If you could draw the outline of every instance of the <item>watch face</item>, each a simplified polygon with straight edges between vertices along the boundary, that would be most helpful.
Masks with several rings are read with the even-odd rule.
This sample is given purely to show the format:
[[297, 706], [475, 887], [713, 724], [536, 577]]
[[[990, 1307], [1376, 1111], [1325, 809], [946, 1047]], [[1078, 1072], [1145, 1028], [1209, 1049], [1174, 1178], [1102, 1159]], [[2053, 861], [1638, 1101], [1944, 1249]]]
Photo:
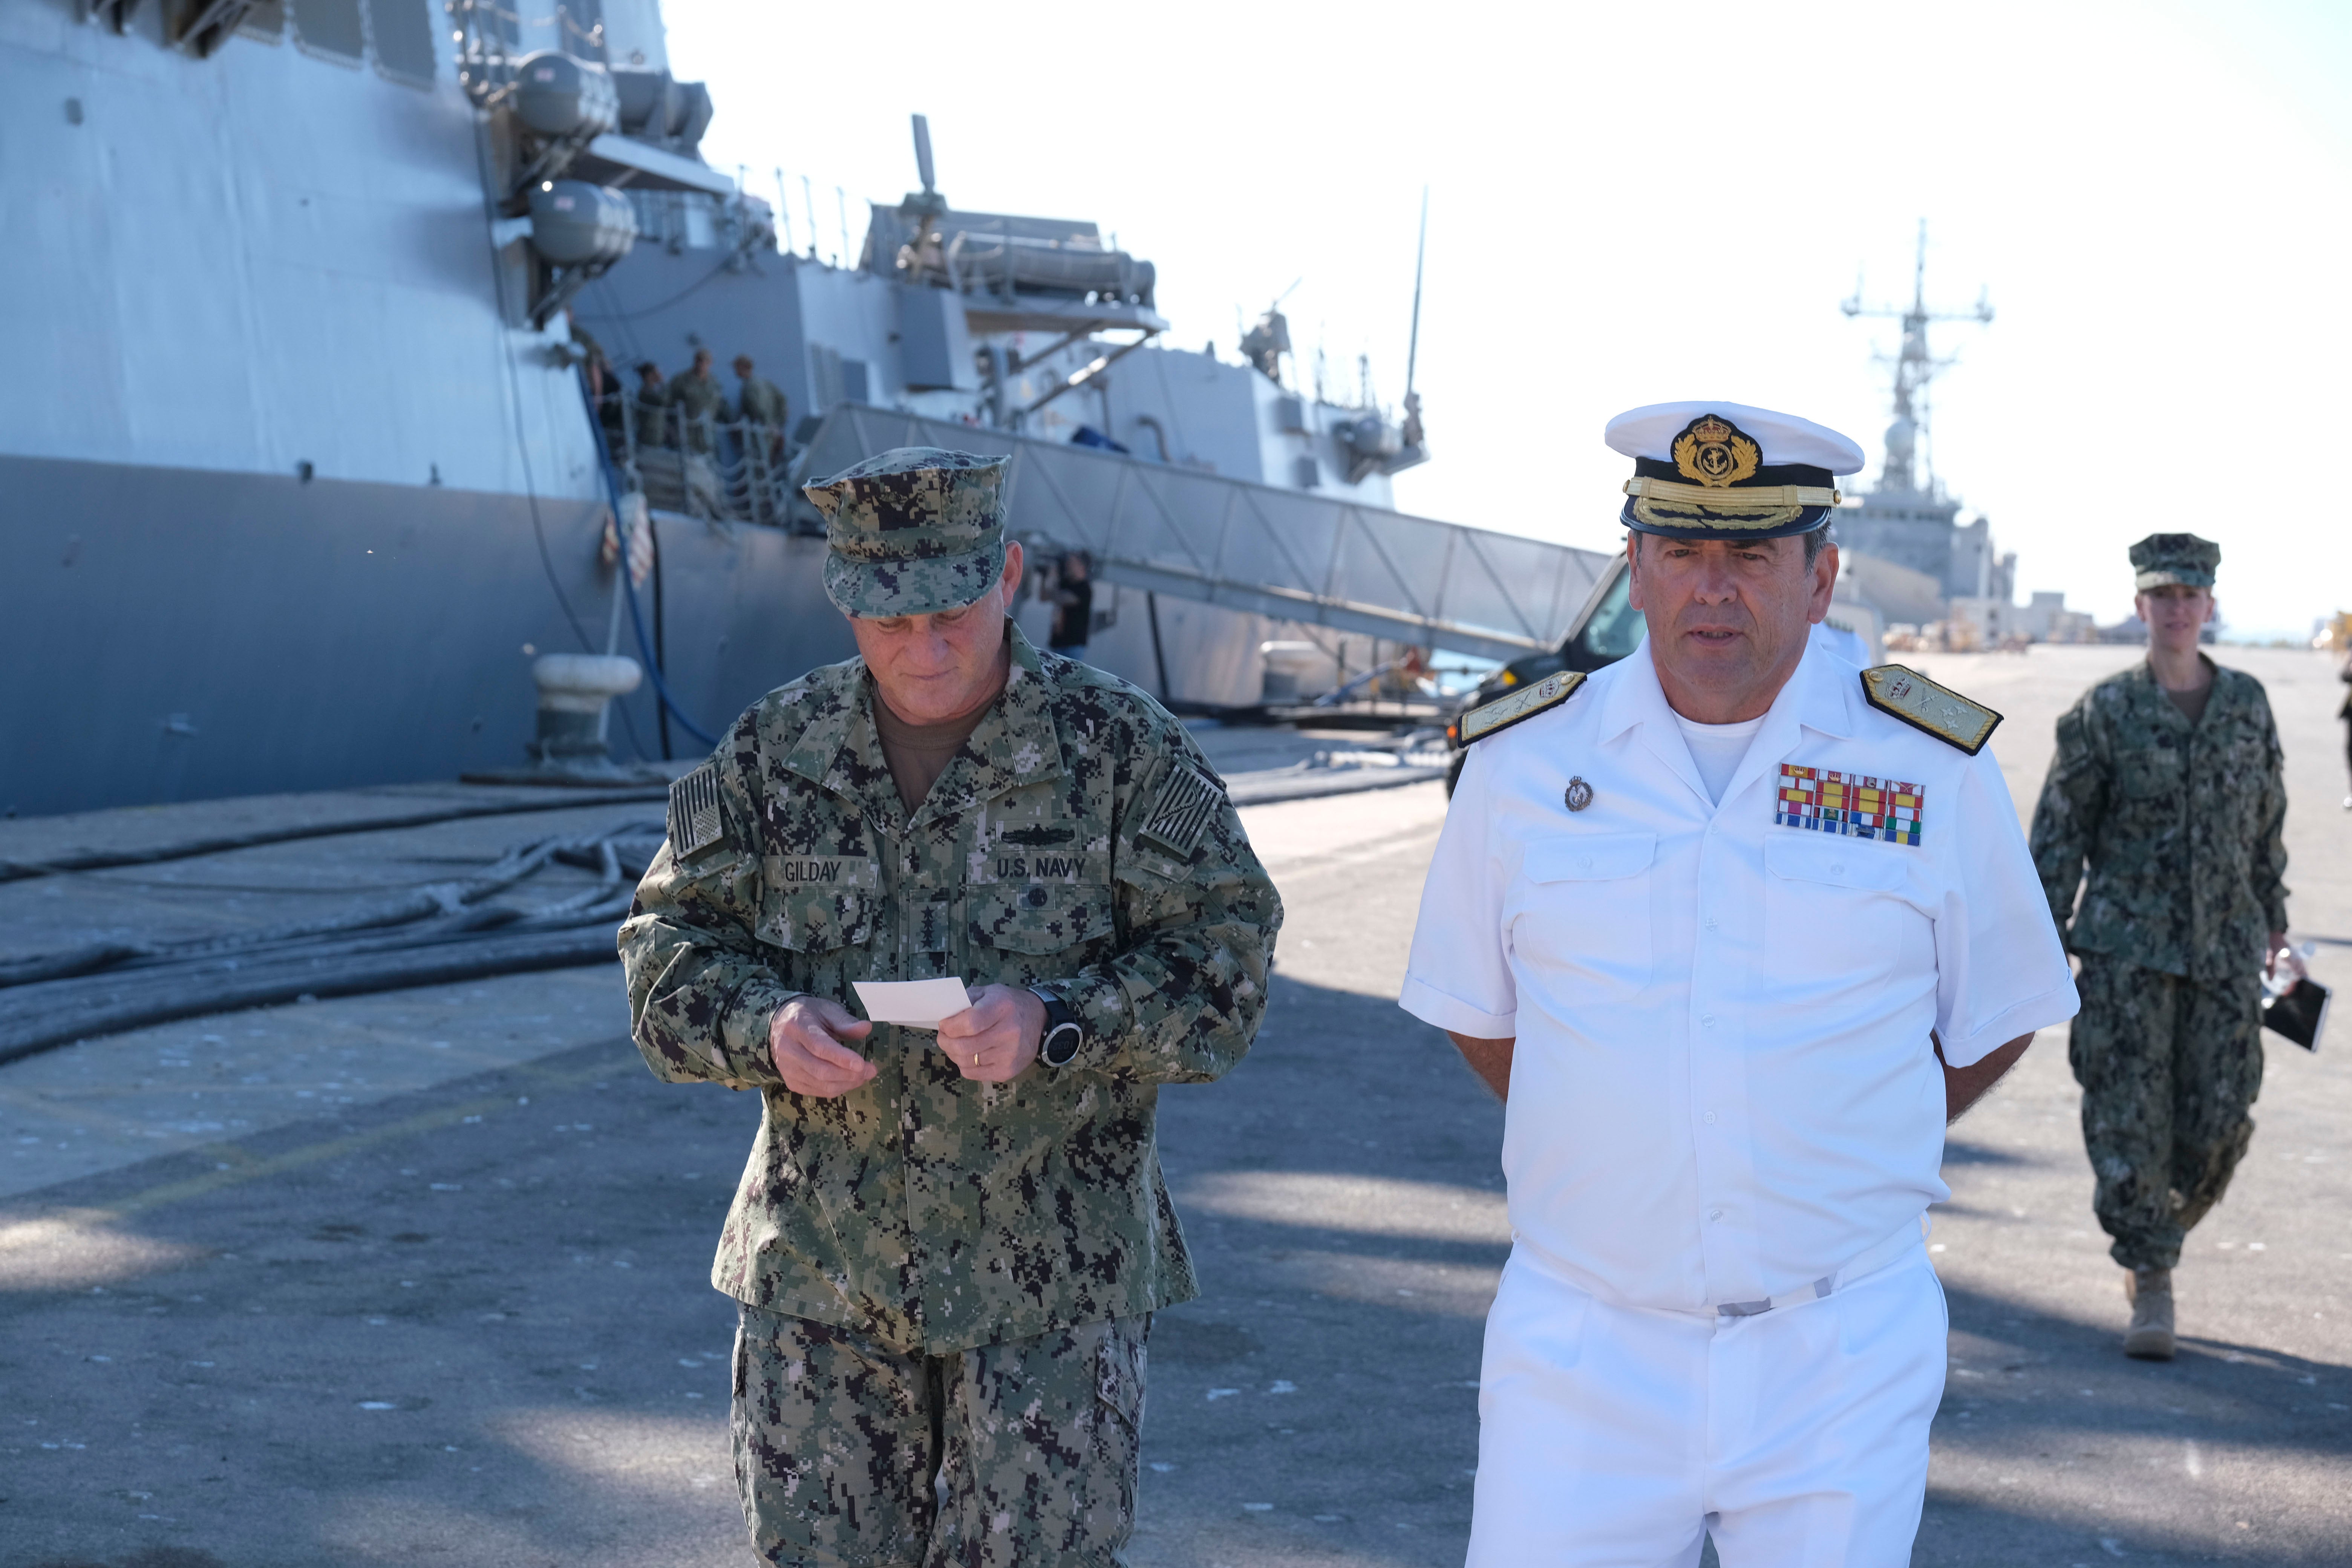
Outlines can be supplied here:
[[1082, 1031], [1076, 1023], [1066, 1023], [1050, 1029], [1040, 1046], [1040, 1056], [1049, 1066], [1057, 1067], [1066, 1065], [1074, 1058], [1079, 1046]]

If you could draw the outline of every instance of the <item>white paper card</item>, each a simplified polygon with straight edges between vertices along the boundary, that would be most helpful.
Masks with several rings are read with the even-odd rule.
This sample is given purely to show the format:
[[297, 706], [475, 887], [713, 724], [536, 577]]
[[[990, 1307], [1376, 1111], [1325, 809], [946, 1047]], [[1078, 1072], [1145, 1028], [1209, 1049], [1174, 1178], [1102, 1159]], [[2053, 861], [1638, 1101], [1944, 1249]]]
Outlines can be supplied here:
[[972, 1003], [960, 976], [908, 982], [852, 982], [868, 1018], [873, 1022], [930, 1029], [946, 1018], [967, 1009]]

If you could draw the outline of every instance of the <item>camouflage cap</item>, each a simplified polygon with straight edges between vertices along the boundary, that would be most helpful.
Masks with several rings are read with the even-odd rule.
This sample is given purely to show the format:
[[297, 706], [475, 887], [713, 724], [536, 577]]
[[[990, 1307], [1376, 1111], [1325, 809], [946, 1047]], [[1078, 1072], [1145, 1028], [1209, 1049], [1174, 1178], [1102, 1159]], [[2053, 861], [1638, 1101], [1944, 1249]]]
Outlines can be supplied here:
[[828, 552], [823, 574], [828, 597], [847, 616], [871, 619], [940, 613], [974, 603], [1000, 578], [1005, 560], [1002, 481], [1007, 459], [932, 447], [899, 447], [866, 459], [830, 479], [803, 487], [803, 494], [827, 519]]
[[2148, 536], [2129, 547], [2129, 560], [2136, 572], [2137, 591], [2173, 585], [2211, 589], [2221, 551], [2217, 543], [2189, 533], [2160, 533]]

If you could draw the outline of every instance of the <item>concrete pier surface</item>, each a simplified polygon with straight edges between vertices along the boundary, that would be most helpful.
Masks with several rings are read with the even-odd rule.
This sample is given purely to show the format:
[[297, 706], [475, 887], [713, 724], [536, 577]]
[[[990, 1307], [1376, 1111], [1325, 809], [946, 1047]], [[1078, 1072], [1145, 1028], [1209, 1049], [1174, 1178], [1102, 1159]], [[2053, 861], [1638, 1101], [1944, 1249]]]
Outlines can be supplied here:
[[[0, 1568], [312, 1568], [320, 1564], [749, 1564], [726, 1441], [731, 1307], [707, 1286], [710, 1253], [757, 1116], [749, 1096], [654, 1083], [627, 1043], [616, 968], [598, 966], [195, 1018], [75, 1045], [0, 1067]], [[1424, 867], [1445, 810], [1440, 785], [1428, 783], [1244, 809], [1288, 906], [1273, 1008], [1256, 1049], [1225, 1082], [1162, 1097], [1162, 1151], [1207, 1293], [1154, 1325], [1137, 1568], [1458, 1563], [1469, 1519], [1481, 1318], [1508, 1243], [1496, 1158], [1501, 1114], [1438, 1036], [1393, 1006]], [[2093, 1220], [2063, 1032], [2040, 1039], [2013, 1077], [1953, 1131], [1933, 1243], [1952, 1308], [1951, 1363], [1917, 1564], [2344, 1563], [2352, 1560], [2352, 1068], [2342, 1022], [2315, 1057], [2273, 1038], [2252, 1152], [2225, 1203], [2193, 1234], [2178, 1279], [2184, 1349], [2164, 1366], [2123, 1359], [2121, 1278]], [[0, 883], [0, 962], [110, 932], [226, 930], [479, 866], [522, 838], [635, 821], [659, 806], [617, 801], [522, 817], [488, 816]], [[2351, 832], [2333, 660], [2297, 651], [2215, 650], [2267, 684], [2288, 748], [2294, 927], [2323, 983], [2352, 981]], [[2040, 647], [2026, 655], [1916, 656], [1911, 662], [2009, 716], [1993, 742], [2024, 817], [2041, 784], [2056, 713], [2132, 649]], [[209, 819], [373, 821], [378, 807], [318, 802], [160, 809], [80, 839], [132, 846], [185, 836]], [[62, 830], [0, 824], [0, 860], [39, 861]], [[544, 897], [589, 886], [589, 873], [555, 868]]]

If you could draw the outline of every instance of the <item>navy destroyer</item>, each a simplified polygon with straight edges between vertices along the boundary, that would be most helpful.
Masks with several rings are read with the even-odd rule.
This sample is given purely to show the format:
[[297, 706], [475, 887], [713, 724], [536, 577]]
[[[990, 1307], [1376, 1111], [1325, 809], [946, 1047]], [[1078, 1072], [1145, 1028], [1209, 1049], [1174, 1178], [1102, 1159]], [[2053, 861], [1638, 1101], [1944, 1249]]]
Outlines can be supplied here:
[[[541, 18], [465, 0], [22, 0], [1, 10], [6, 207], [21, 237], [6, 252], [13, 365], [0, 471], [9, 495], [5, 624], [18, 677], [1, 698], [0, 811], [27, 814], [539, 768], [686, 756], [761, 690], [850, 648], [817, 577], [821, 546], [796, 485], [884, 446], [929, 440], [1010, 457], [1015, 527], [1039, 552], [1089, 551], [1099, 587], [1090, 658], [1182, 706], [1251, 707], [1273, 690], [1332, 689], [1441, 647], [1498, 660], [1557, 646], [1603, 564], [1593, 553], [1396, 513], [1388, 477], [1427, 456], [1415, 400], [1391, 410], [1304, 388], [1278, 308], [1227, 354], [1166, 348], [1152, 265], [1108, 243], [1095, 224], [959, 210], [942, 194], [919, 123], [916, 191], [871, 206], [863, 247], [829, 263], [779, 241], [776, 209], [700, 156], [711, 95], [671, 75], [656, 0], [563, 0]], [[676, 376], [702, 347], [717, 357], [718, 399], [646, 398], [639, 361]], [[727, 363], [741, 353], [785, 405], [747, 419]]]

